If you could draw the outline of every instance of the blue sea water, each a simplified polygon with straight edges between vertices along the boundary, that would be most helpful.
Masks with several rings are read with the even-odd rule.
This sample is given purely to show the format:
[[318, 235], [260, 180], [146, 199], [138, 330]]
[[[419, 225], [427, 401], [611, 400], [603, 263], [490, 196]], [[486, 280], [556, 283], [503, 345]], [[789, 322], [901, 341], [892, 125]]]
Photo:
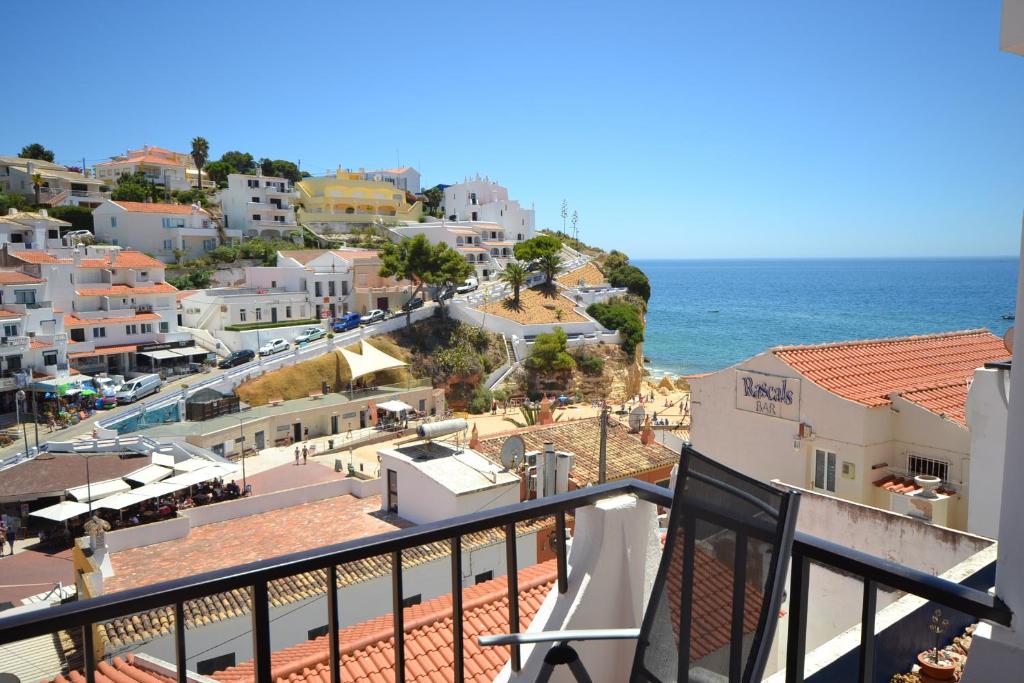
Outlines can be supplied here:
[[780, 344], [801, 344], [910, 335], [985, 327], [1000, 336], [1013, 323], [1000, 317], [1014, 311], [1019, 259], [1008, 258], [920, 259], [678, 260], [638, 260], [633, 262], [648, 274], [652, 287], [644, 349], [652, 373], [690, 374], [720, 369]]

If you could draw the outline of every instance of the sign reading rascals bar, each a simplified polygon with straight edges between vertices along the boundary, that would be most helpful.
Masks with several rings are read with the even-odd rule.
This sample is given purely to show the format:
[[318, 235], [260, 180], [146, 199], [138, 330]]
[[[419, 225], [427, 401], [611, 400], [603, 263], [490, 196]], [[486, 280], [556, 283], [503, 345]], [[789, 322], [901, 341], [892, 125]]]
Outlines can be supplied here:
[[800, 379], [783, 377], [745, 370], [736, 370], [736, 408], [765, 415], [799, 422], [800, 410]]

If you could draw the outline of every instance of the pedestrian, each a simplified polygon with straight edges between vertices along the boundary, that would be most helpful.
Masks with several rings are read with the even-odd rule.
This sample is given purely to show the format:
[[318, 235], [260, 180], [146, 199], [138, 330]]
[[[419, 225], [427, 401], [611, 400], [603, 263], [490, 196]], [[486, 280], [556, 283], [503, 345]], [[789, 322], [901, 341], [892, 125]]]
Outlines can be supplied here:
[[302, 463], [304, 466], [307, 462], [308, 453], [308, 449], [306, 445], [304, 444], [302, 448]]
[[309, 438], [309, 433], [308, 427], [305, 427], [304, 430], [304, 440], [308, 440]]
[[496, 399], [492, 399], [491, 415], [495, 415], [496, 414], [497, 408], [498, 403]]
[[13, 526], [9, 526], [6, 531], [6, 537], [8, 544], [10, 547], [10, 554], [14, 555], [14, 545], [16, 534], [15, 530]]
[[295, 465], [299, 465], [300, 452], [300, 448], [297, 444], [295, 447], [294, 453], [295, 457]]
[[[3, 548], [4, 540], [6, 536], [6, 526], [4, 522], [0, 520], [0, 556], [3, 556]], [[13, 546], [12, 548], [12, 555], [13, 553]]]

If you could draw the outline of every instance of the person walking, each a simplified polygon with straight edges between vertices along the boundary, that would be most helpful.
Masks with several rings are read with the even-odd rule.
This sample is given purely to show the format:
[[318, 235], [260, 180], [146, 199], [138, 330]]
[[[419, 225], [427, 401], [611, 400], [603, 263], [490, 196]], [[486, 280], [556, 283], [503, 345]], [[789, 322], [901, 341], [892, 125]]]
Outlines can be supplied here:
[[[6, 536], [6, 525], [4, 521], [0, 521], [0, 556], [3, 556], [3, 547]], [[12, 555], [13, 553], [13, 546], [12, 548]]]
[[16, 532], [13, 526], [9, 526], [6, 531], [6, 537], [8, 544], [10, 547], [10, 554], [14, 555], [14, 545], [16, 536]]
[[295, 460], [296, 467], [299, 463], [300, 453], [300, 449], [299, 445], [296, 444], [294, 452]]
[[305, 465], [307, 464], [308, 450], [307, 446], [304, 444], [302, 448], [302, 464]]

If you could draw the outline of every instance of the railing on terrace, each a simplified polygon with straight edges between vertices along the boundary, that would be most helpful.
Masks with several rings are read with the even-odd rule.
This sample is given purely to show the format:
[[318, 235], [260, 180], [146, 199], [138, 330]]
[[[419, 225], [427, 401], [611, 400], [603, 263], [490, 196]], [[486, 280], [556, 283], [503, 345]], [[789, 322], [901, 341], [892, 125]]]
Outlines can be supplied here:
[[[338, 565], [389, 554], [392, 572], [392, 608], [397, 682], [405, 681], [402, 553], [432, 543], [448, 541], [451, 548], [451, 588], [453, 614], [462, 614], [462, 539], [469, 534], [496, 528], [504, 528], [507, 567], [517, 568], [516, 523], [554, 517], [558, 593], [568, 592], [566, 531], [567, 514], [615, 495], [630, 494], [654, 504], [671, 508], [673, 495], [665, 488], [636, 480], [622, 480], [438, 522], [159, 583], [42, 610], [0, 618], [0, 646], [69, 629], [81, 628], [86, 681], [95, 682], [95, 643], [92, 625], [173, 604], [176, 625], [184, 624], [185, 603], [236, 589], [251, 589], [255, 680], [271, 681], [271, 640], [268, 586], [270, 582], [306, 572], [327, 570], [329, 586], [337, 586]], [[871, 680], [874, 656], [876, 592], [880, 584], [939, 603], [977, 618], [1009, 626], [1012, 615], [998, 597], [815, 537], [798, 533], [794, 543], [791, 570], [786, 681], [803, 681], [807, 622], [809, 568], [812, 562], [863, 580], [862, 636], [859, 653], [861, 681]], [[340, 681], [339, 604], [337, 591], [327, 591], [327, 628], [331, 681]], [[463, 620], [454, 619], [452, 640], [454, 681], [464, 681]], [[507, 586], [511, 632], [519, 632], [519, 599], [517, 572], [509, 571]], [[178, 682], [188, 681], [185, 629], [174, 628]], [[520, 646], [512, 645], [510, 660], [513, 671], [521, 669]], [[715, 513], [694, 507], [697, 517]]]

